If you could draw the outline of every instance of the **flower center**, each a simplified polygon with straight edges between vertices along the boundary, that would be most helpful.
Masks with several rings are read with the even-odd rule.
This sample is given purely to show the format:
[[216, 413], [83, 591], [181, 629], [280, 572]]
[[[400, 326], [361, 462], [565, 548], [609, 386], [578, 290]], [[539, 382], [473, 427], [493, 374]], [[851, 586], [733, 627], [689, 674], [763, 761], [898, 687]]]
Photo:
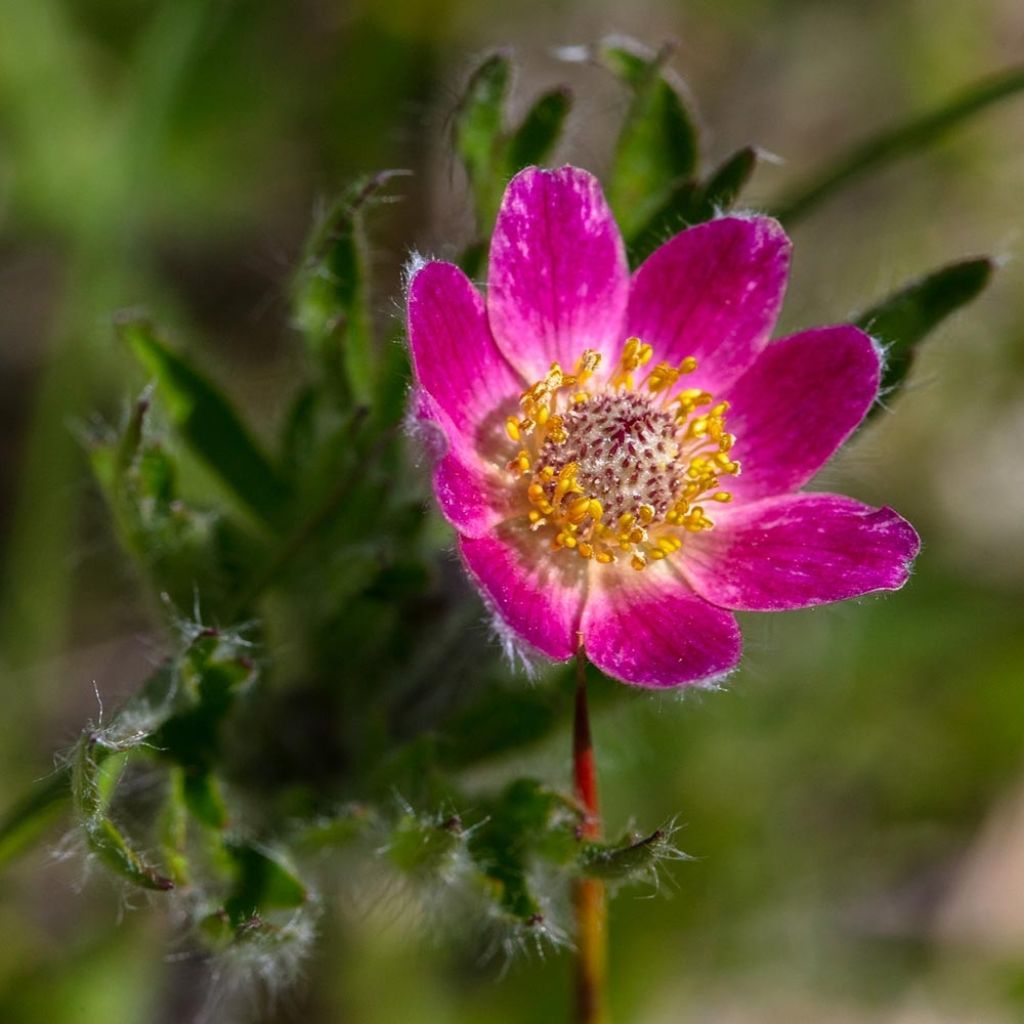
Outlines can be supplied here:
[[651, 360], [652, 348], [633, 337], [627, 341], [617, 370], [605, 384], [589, 388], [601, 358], [597, 353], [586, 349], [571, 376], [554, 363], [548, 374], [525, 391], [519, 401], [524, 415], [509, 417], [506, 426], [510, 439], [523, 445], [507, 467], [514, 476], [525, 480], [531, 529], [549, 529], [553, 548], [574, 551], [580, 556], [606, 565], [625, 555], [638, 571], [681, 548], [685, 534], [714, 527], [698, 501], [731, 501], [731, 493], [719, 489], [720, 476], [738, 474], [740, 466], [730, 455], [735, 438], [724, 430], [727, 403], [715, 403], [711, 395], [699, 389], [684, 389], [669, 397], [679, 377], [696, 369], [696, 360], [689, 356], [677, 366], [660, 362], [647, 375], [640, 388], [634, 386], [634, 373]]

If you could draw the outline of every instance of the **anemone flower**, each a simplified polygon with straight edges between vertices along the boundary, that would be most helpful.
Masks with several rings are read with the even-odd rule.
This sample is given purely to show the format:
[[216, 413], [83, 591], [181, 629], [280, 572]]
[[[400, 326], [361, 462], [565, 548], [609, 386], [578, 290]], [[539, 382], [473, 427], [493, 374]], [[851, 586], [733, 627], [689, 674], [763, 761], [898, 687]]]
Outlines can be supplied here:
[[851, 324], [813, 329], [769, 342], [786, 283], [790, 243], [777, 221], [760, 216], [724, 216], [683, 231], [662, 244], [631, 276], [621, 236], [595, 177], [570, 165], [554, 171], [527, 168], [509, 182], [492, 237], [485, 295], [451, 262], [415, 260], [408, 284], [408, 330], [415, 372], [414, 418], [440, 441], [432, 479], [440, 508], [457, 532], [461, 559], [505, 632], [556, 661], [584, 653], [599, 669], [624, 682], [653, 688], [718, 681], [738, 664], [742, 642], [734, 611], [781, 611], [902, 587], [920, 545], [914, 529], [892, 510], [801, 488], [855, 430], [876, 398], [880, 380], [880, 347]]

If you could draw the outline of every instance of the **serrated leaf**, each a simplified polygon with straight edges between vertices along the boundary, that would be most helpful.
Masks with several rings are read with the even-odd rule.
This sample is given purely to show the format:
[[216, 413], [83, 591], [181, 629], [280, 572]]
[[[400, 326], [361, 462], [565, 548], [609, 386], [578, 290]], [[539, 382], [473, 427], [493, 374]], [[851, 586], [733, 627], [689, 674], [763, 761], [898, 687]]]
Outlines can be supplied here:
[[698, 157], [698, 140], [695, 120], [682, 96], [663, 73], [672, 50], [666, 47], [657, 53], [646, 52], [639, 46], [618, 41], [607, 41], [597, 46], [597, 59], [631, 89], [633, 97], [617, 143], [608, 184], [608, 198], [626, 240], [630, 242], [664, 204], [673, 190], [695, 174]]
[[512, 74], [511, 60], [507, 53], [499, 52], [488, 56], [471, 75], [454, 118], [453, 132], [455, 149], [465, 168], [474, 197], [479, 230], [485, 232], [495, 207], [496, 174], [501, 153], [505, 103]]
[[544, 163], [551, 154], [561, 135], [564, 124], [572, 105], [572, 94], [567, 88], [559, 87], [544, 93], [535, 101], [519, 125], [507, 140], [503, 162], [505, 179], [510, 178], [526, 166]]
[[[913, 362], [918, 346], [933, 329], [951, 314], [978, 296], [988, 284], [995, 266], [990, 258], [976, 258], [953, 263], [912, 282], [856, 318], [856, 324], [880, 341], [885, 349], [885, 360], [881, 386], [882, 395], [891, 395], [901, 387]], [[871, 411], [876, 414], [880, 407], [876, 405]]]
[[158, 394], [181, 436], [189, 446], [248, 509], [267, 524], [277, 526], [283, 522], [289, 498], [288, 490], [276, 469], [255, 443], [233, 407], [220, 391], [188, 362], [159, 339], [150, 324], [143, 320], [125, 320], [120, 325], [121, 334], [142, 364], [157, 382]]

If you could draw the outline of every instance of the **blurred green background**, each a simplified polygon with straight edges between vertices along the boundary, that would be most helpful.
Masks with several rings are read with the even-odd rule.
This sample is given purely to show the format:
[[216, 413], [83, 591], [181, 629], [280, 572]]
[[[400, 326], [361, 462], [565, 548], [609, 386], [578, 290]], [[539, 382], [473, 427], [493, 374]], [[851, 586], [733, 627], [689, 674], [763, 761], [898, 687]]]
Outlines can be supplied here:
[[[513, 45], [521, 67], [517, 103], [563, 80], [575, 91], [575, 112], [558, 157], [602, 171], [626, 98], [597, 67], [559, 62], [553, 50], [622, 31], [652, 44], [678, 40], [675, 63], [701, 109], [711, 163], [752, 142], [779, 158], [761, 163], [745, 202], [764, 207], [859, 137], [942, 101], [975, 79], [1024, 60], [1024, 7], [1016, 0], [679, 0], [522, 0], [366, 0], [4, 0], [0, 9], [0, 726], [0, 808], [45, 774], [98, 707], [134, 690], [153, 662], [157, 641], [76, 439], [94, 414], [116, 417], [140, 379], [109, 327], [112, 310], [143, 304], [176, 329], [267, 437], [276, 429], [301, 358], [289, 330], [285, 291], [313, 213], [355, 176], [387, 167], [412, 170], [375, 232], [376, 311], [384, 322], [400, 315], [400, 267], [411, 247], [441, 255], [470, 240], [469, 201], [448, 139], [451, 116], [468, 69], [487, 47]], [[920, 528], [925, 550], [904, 593], [805, 613], [747, 618], [745, 665], [724, 691], [679, 699], [632, 695], [595, 723], [608, 821], [656, 823], [677, 815], [679, 845], [694, 858], [665, 872], [660, 891], [630, 890], [612, 904], [612, 1004], [620, 1022], [1000, 1022], [1024, 1019], [1024, 279], [1018, 256], [1024, 224], [1024, 98], [988, 111], [944, 141], [853, 186], [799, 222], [783, 330], [842, 320], [916, 274], [963, 255], [1008, 257], [990, 290], [930, 340], [905, 393], [826, 473], [823, 483], [875, 503], [891, 503]], [[225, 1019], [197, 962], [179, 953], [175, 921], [88, 874], [59, 830], [0, 876], [0, 1020], [14, 1024], [158, 1024]], [[430, 904], [366, 868], [336, 881], [301, 986], [241, 1009], [242, 1019], [344, 1023], [558, 1021], [567, 1017], [569, 957], [454, 954]], [[564, 735], [533, 751], [528, 769], [559, 780], [569, 769]]]

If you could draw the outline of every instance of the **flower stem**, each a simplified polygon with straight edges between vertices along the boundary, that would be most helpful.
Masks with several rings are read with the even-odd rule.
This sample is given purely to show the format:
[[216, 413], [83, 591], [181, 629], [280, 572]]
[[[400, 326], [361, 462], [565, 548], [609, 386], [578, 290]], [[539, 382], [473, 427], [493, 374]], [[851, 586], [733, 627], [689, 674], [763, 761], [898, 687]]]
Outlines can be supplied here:
[[[607, 908], [604, 882], [597, 879], [581, 878], [574, 883], [574, 899], [577, 949], [575, 981], [576, 1004], [575, 1017], [576, 1024], [607, 1024], [605, 992], [607, 973]], [[577, 652], [577, 680], [575, 704], [573, 746], [574, 792], [585, 813], [580, 830], [580, 840], [593, 841], [601, 838], [601, 825], [595, 756], [591, 738], [586, 687], [586, 660], [581, 640]]]

